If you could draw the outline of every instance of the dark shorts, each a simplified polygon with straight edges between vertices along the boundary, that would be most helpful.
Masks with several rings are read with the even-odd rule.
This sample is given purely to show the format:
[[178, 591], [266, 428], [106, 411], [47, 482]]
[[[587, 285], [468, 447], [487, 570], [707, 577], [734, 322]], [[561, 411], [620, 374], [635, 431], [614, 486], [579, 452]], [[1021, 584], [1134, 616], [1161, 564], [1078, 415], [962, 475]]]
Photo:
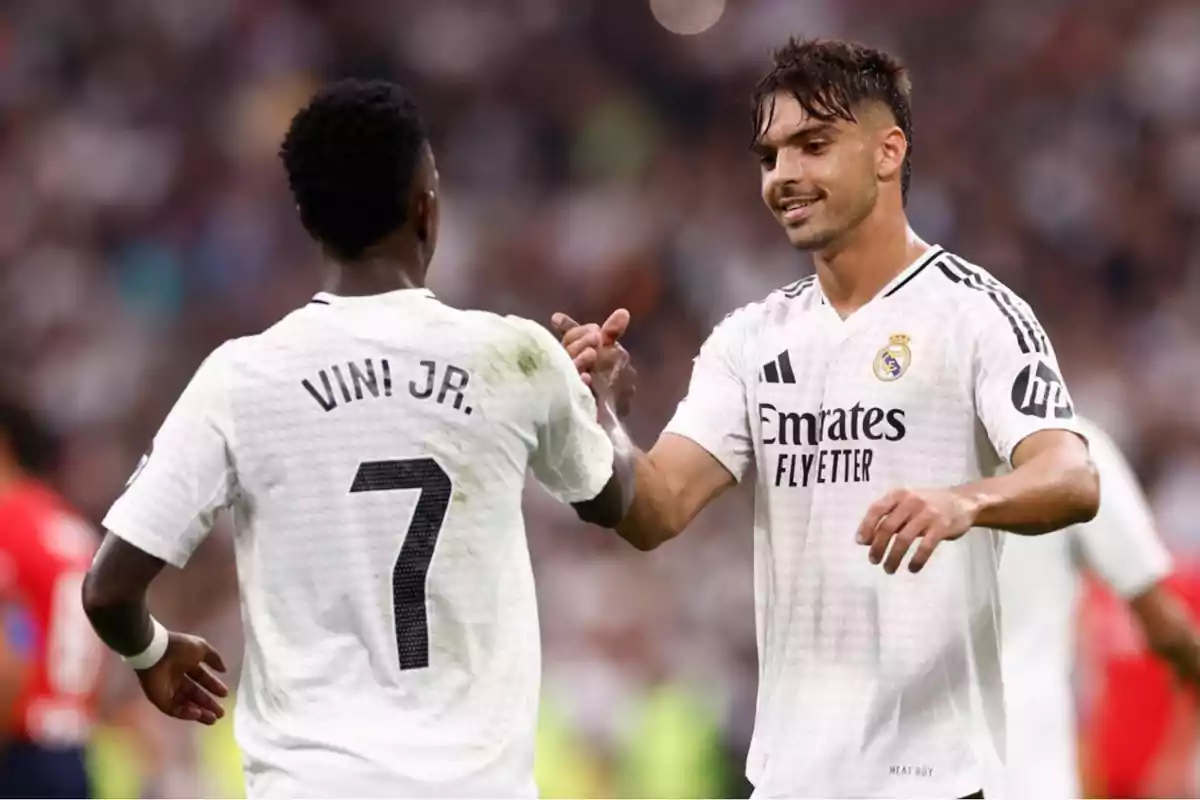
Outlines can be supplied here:
[[52, 749], [27, 742], [13, 742], [0, 745], [0, 798], [91, 798], [91, 789], [87, 772], [85, 753], [83, 748]]

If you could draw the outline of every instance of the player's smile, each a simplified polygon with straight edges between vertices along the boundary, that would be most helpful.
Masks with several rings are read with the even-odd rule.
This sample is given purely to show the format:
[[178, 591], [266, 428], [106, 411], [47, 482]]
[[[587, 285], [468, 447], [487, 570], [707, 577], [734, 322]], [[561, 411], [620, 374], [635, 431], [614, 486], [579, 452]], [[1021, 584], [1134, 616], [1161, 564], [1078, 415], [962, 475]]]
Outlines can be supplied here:
[[801, 197], [789, 197], [778, 200], [775, 205], [775, 212], [784, 225], [798, 225], [804, 223], [810, 218], [821, 198], [818, 194]]
[[783, 221], [790, 224], [798, 224], [807, 220], [813, 211], [815, 204], [819, 201], [816, 199], [806, 200], [795, 199], [786, 201], [780, 205], [779, 212]]

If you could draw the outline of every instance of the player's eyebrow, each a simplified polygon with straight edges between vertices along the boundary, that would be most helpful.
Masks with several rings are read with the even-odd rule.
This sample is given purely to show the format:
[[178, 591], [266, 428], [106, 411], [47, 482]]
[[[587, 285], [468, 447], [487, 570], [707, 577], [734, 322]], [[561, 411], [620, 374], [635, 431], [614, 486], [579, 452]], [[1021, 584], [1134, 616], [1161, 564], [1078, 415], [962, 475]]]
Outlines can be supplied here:
[[792, 144], [810, 139], [820, 135], [830, 135], [836, 131], [836, 126], [831, 122], [815, 120], [808, 123], [803, 124], [787, 136], [786, 143]]
[[[784, 146], [802, 143], [819, 135], [833, 135], [837, 129], [835, 123], [819, 120], [812, 120], [801, 125], [789, 133], [783, 141]], [[771, 155], [777, 150], [777, 145], [765, 142], [765, 133], [752, 143], [750, 148], [753, 153], [760, 156]]]
[[765, 144], [760, 137], [760, 138], [751, 143], [749, 150], [755, 155], [761, 158], [773, 155], [776, 149], [772, 146]]

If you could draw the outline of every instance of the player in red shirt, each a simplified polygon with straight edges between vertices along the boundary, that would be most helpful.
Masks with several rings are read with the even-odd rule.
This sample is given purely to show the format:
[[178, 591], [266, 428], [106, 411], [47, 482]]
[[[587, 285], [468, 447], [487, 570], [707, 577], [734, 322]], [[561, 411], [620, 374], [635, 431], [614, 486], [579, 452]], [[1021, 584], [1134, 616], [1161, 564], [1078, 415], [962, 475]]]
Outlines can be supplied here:
[[[1200, 710], [1195, 689], [1181, 683], [1166, 664], [1146, 646], [1125, 606], [1103, 587], [1091, 585], [1086, 599], [1081, 623], [1085, 653], [1093, 674], [1094, 687], [1082, 729], [1081, 764], [1089, 797], [1196, 797], [1200, 746]], [[1186, 606], [1192, 619], [1200, 619], [1200, 564], [1179, 561], [1165, 588]]]
[[94, 531], [53, 491], [36, 478], [51, 452], [50, 441], [27, 410], [0, 400], [0, 628], [0, 797], [90, 797], [84, 754], [92, 726], [104, 649], [90, 628], [80, 600], [82, 582], [98, 544]]

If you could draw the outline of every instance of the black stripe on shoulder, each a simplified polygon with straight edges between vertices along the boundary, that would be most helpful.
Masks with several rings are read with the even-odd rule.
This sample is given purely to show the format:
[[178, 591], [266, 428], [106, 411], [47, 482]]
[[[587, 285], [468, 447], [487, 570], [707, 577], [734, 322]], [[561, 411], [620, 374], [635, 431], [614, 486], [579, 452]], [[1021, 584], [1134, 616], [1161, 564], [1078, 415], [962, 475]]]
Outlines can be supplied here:
[[940, 259], [937, 266], [945, 276], [955, 283], [959, 283], [970, 289], [982, 292], [988, 296], [1009, 322], [1014, 335], [1022, 352], [1027, 354], [1032, 352], [1024, 331], [1011, 311], [996, 295], [974, 281], [971, 275], [960, 275], [951, 266], [953, 259]]
[[938, 260], [944, 253], [943, 247], [935, 247], [930, 249], [923, 258], [921, 263], [902, 281], [884, 294], [884, 297], [889, 297], [895, 294], [925, 270], [929, 266]]
[[816, 279], [816, 275], [810, 275], [784, 287], [780, 290], [786, 297], [791, 298], [797, 297], [814, 284]]
[[309, 305], [331, 305], [328, 301], [321, 299], [315, 298], [309, 301]]
[[949, 257], [958, 269], [970, 276], [973, 281], [1005, 305], [1018, 320], [1026, 333], [1035, 352], [1046, 354], [1050, 351], [1046, 336], [1035, 316], [1028, 310], [1016, 295], [994, 278], [972, 268], [956, 256], [950, 255]]

